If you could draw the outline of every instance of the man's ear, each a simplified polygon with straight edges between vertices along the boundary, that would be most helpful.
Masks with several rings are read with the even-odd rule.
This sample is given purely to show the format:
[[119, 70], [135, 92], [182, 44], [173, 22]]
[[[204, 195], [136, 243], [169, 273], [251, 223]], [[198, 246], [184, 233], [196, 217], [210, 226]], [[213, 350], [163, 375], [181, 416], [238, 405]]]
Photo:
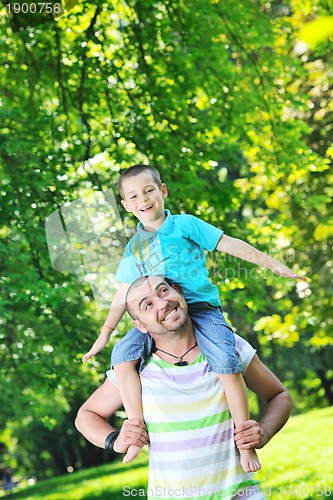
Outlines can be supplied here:
[[183, 298], [184, 296], [184, 294], [181, 287], [176, 283], [174, 283], [171, 285]]
[[133, 320], [133, 324], [143, 333], [148, 333], [148, 330], [141, 324], [139, 320]]
[[127, 204], [125, 200], [121, 200], [121, 203], [126, 210], [127, 212], [131, 212], [129, 209]]

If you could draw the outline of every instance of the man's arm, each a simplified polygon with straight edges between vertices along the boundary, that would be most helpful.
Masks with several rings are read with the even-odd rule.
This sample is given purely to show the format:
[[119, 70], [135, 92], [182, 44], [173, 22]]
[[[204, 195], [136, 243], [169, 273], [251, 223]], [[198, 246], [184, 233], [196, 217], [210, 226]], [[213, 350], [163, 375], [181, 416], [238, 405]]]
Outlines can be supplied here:
[[224, 234], [223, 234], [220, 239], [216, 248], [218, 250], [249, 262], [269, 269], [274, 273], [283, 277], [298, 279], [305, 281], [308, 281], [304, 276], [298, 275], [286, 266], [270, 256], [258, 250], [244, 241], [239, 239], [233, 238]]
[[249, 389], [256, 393], [261, 400], [267, 404], [265, 412], [259, 424], [252, 420], [247, 421], [235, 429], [235, 440], [237, 447], [241, 449], [260, 448], [266, 445], [269, 441], [286, 423], [290, 415], [292, 407], [292, 400], [288, 391], [280, 381], [259, 359], [255, 354], [244, 375], [244, 379]]
[[[75, 425], [78, 431], [89, 441], [100, 448], [104, 448], [106, 437], [115, 430], [106, 420], [117, 411], [122, 405], [122, 403], [118, 389], [108, 378], [104, 383], [92, 394], [79, 410], [75, 421]], [[134, 419], [130, 419], [125, 421], [121, 428], [120, 433], [114, 444], [114, 450], [120, 453], [126, 453], [130, 445], [144, 446], [148, 441], [148, 434], [144, 425], [140, 420]]]

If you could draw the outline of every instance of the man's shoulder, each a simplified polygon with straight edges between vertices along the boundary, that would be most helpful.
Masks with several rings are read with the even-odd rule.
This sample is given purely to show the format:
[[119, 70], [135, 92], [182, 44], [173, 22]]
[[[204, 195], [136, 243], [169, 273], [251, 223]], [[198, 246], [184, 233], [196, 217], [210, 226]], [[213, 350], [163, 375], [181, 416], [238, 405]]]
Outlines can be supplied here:
[[252, 347], [250, 343], [248, 342], [242, 337], [234, 333], [235, 337], [235, 348], [238, 354], [240, 362], [241, 362], [243, 370], [244, 373], [246, 370], [253, 358], [256, 353], [256, 350]]
[[238, 334], [234, 333], [235, 341], [235, 347], [238, 353], [239, 353], [243, 350], [250, 350], [248, 349], [254, 350], [250, 343]]

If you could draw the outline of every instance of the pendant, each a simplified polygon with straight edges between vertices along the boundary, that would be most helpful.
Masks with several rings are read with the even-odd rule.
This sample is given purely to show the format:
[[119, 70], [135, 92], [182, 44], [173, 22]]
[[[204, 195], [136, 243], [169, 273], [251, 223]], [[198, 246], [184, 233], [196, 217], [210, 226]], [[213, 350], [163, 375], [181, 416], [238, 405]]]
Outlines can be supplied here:
[[174, 363], [174, 366], [185, 366], [189, 364], [185, 361], [180, 361], [176, 363]]

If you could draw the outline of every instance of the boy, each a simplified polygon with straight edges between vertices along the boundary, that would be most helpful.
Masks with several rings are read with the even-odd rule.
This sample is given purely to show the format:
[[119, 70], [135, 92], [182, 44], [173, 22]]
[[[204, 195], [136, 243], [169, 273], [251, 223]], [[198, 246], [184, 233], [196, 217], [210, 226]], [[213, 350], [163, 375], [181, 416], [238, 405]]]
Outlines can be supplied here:
[[[105, 323], [99, 337], [90, 350], [83, 358], [84, 362], [105, 347], [125, 310], [126, 294], [130, 284], [142, 275], [156, 274], [163, 275], [180, 285], [188, 302], [190, 316], [197, 329], [197, 343], [207, 359], [209, 370], [217, 373], [224, 387], [228, 406], [236, 426], [249, 419], [247, 394], [235, 348], [234, 334], [223, 315], [217, 288], [209, 280], [204, 250], [218, 250], [270, 269], [278, 275], [291, 278], [305, 279], [271, 257], [262, 253], [243, 241], [226, 236], [223, 231], [195, 217], [185, 214], [172, 216], [164, 207], [164, 200], [168, 194], [166, 185], [161, 182], [159, 173], [155, 168], [145, 165], [134, 165], [122, 174], [119, 181], [119, 189], [122, 199], [122, 205], [139, 219], [138, 230], [128, 244], [116, 276], [120, 284], [113, 300]], [[113, 349], [111, 361], [116, 373], [118, 386], [128, 417], [143, 420], [140, 380], [136, 370], [139, 361], [141, 371], [150, 353], [150, 346], [139, 331], [135, 327]], [[245, 472], [256, 472], [261, 466], [255, 450], [240, 450], [241, 464]], [[139, 453], [140, 448], [131, 446], [124, 459], [125, 464], [130, 461]], [[170, 362], [180, 365], [188, 363], [184, 360], [186, 352], [179, 358], [170, 353], [166, 353], [170, 358]], [[168, 319], [174, 313], [173, 309], [166, 311], [161, 302], [160, 319]], [[150, 307], [146, 302], [143, 307]]]

